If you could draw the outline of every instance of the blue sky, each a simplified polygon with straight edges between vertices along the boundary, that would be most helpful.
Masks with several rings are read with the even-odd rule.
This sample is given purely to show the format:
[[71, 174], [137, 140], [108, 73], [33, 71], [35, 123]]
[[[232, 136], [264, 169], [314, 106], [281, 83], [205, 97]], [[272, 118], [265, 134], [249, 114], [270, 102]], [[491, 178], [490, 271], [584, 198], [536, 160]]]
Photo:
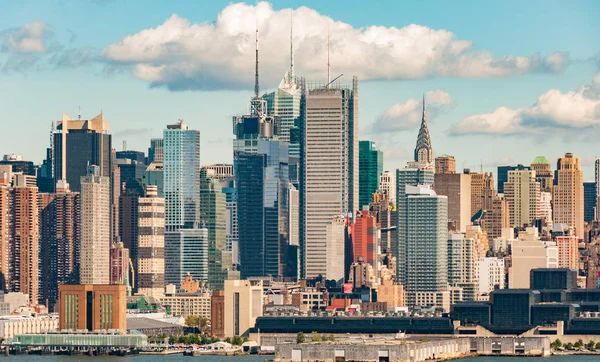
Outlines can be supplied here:
[[359, 75], [361, 139], [375, 140], [385, 153], [385, 169], [399, 168], [411, 157], [418, 130], [418, 112], [421, 93], [428, 92], [429, 126], [435, 153], [455, 155], [458, 168], [493, 169], [497, 164], [530, 163], [536, 155], [544, 155], [552, 162], [567, 151], [581, 157], [586, 179], [593, 179], [593, 158], [600, 155], [596, 140], [600, 121], [600, 42], [599, 1], [485, 1], [438, 2], [290, 1], [241, 5], [223, 1], [28, 1], [0, 1], [0, 121], [5, 131], [0, 134], [0, 153], [19, 153], [39, 163], [47, 146], [51, 121], [60, 119], [61, 111], [75, 117], [80, 106], [83, 118], [91, 118], [102, 110], [111, 128], [117, 150], [125, 139], [131, 149], [146, 150], [151, 137], [160, 136], [165, 125], [182, 118], [202, 134], [202, 163], [231, 162], [231, 116], [245, 112], [252, 91], [253, 31], [258, 18], [261, 32], [261, 89], [274, 89], [287, 67], [290, 7], [294, 9], [295, 64], [298, 75], [317, 80], [326, 78], [326, 27], [330, 24], [332, 41], [332, 74]]

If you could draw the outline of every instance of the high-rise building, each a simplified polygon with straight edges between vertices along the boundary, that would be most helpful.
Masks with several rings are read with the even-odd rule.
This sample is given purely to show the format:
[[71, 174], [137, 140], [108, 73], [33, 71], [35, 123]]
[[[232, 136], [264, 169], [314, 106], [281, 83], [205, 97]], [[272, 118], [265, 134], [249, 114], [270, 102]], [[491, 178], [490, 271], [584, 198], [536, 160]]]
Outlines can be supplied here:
[[149, 185], [153, 185], [157, 187], [158, 191], [158, 196], [164, 199], [164, 164], [157, 162], [152, 162], [146, 169], [143, 179], [143, 183], [144, 187], [148, 187]]
[[380, 234], [379, 229], [376, 224], [376, 219], [370, 214], [368, 210], [362, 210], [357, 213], [357, 217], [355, 218], [354, 227], [352, 235], [353, 255], [353, 262], [357, 263], [360, 256], [364, 262], [369, 264], [375, 268], [377, 268], [379, 261], [379, 256], [380, 252], [379, 248], [380, 242]]
[[48, 302], [48, 307], [51, 311], [58, 300], [58, 289], [61, 284], [79, 284], [79, 256], [81, 237], [80, 194], [69, 191], [60, 180], [55, 194], [39, 194], [40, 240], [40, 265], [42, 277], [40, 283], [40, 300]]
[[425, 105], [425, 96], [423, 96], [423, 107], [421, 124], [414, 153], [414, 161], [418, 163], [424, 167], [434, 169], [434, 155], [430, 137], [426, 122]]
[[226, 230], [225, 234], [226, 240], [226, 250], [232, 254], [232, 265], [236, 270], [239, 263], [239, 235], [237, 203], [237, 190], [235, 187], [235, 181], [233, 175], [232, 177], [228, 177], [221, 180], [222, 186], [222, 191], [225, 195], [226, 199]]
[[[125, 248], [129, 250], [129, 256], [131, 260], [133, 269], [136, 273], [139, 268], [138, 264], [139, 260], [139, 222], [140, 218], [139, 209], [139, 199], [144, 196], [145, 192], [143, 186], [136, 180], [130, 180], [124, 184], [119, 200], [119, 219], [118, 223], [120, 239]], [[137, 291], [137, 281], [132, 286], [134, 292]]]
[[552, 201], [552, 194], [549, 190], [540, 192], [539, 213], [539, 218], [541, 219], [547, 230], [551, 230], [553, 226]]
[[102, 113], [90, 120], [83, 120], [79, 118], [75, 120], [63, 113], [61, 121], [57, 122], [57, 128], [54, 134], [54, 175], [57, 180], [63, 179], [69, 184], [72, 191], [79, 192], [80, 188], [81, 177], [86, 176], [88, 165], [96, 165], [99, 169], [99, 175], [103, 177], [111, 177], [112, 159], [111, 153], [112, 145], [111, 135], [107, 133], [109, 129], [109, 123], [104, 121]]
[[396, 182], [395, 173], [388, 171], [383, 171], [380, 177], [379, 189], [382, 194], [386, 196], [387, 200], [395, 204], [396, 200]]
[[487, 234], [490, 239], [498, 238], [502, 236], [502, 230], [509, 227], [510, 223], [509, 214], [509, 207], [506, 198], [499, 195], [494, 198], [492, 202], [491, 208], [487, 209], [485, 214], [480, 222], [481, 227]]
[[456, 161], [454, 156], [447, 155], [443, 155], [435, 158], [435, 174], [456, 174]]
[[597, 212], [596, 216], [599, 220], [600, 218], [600, 210], [598, 209], [600, 206], [600, 158], [596, 158], [595, 163], [595, 170], [594, 174], [596, 187], [596, 209], [597, 207], [596, 214]]
[[228, 337], [240, 336], [246, 334], [250, 328], [254, 328], [257, 317], [261, 316], [263, 312], [263, 284], [262, 280], [226, 280], [224, 288], [224, 301], [223, 305], [224, 313], [224, 335]]
[[518, 240], [512, 240], [511, 245], [511, 265], [509, 269], [509, 277], [508, 288], [515, 289], [526, 288], [530, 288], [530, 279], [524, 276], [530, 275], [531, 269], [542, 268], [558, 268], [558, 248], [555, 242], [550, 242], [540, 241], [537, 228], [533, 227], [528, 227], [525, 231], [519, 232]]
[[580, 166], [580, 159], [576, 157], [571, 153], [566, 153], [564, 158], [558, 158], [557, 167], [557, 183], [553, 188], [553, 212], [554, 224], [562, 223], [574, 228], [575, 234], [579, 239], [583, 239], [584, 233], [584, 201], [583, 178], [583, 172]]
[[36, 176], [36, 171], [33, 162], [24, 160], [22, 155], [14, 154], [10, 154], [2, 156], [4, 157], [0, 161], [0, 165], [11, 165], [13, 173], [22, 173], [23, 175]]
[[378, 189], [380, 178], [383, 171], [383, 152], [377, 148], [374, 142], [368, 141], [359, 141], [359, 210], [368, 205], [372, 200], [372, 196]]
[[[429, 185], [420, 185], [416, 186], [406, 185], [401, 188], [399, 183], [398, 206], [398, 262], [397, 281], [404, 285], [407, 294], [408, 306], [414, 306], [416, 302], [416, 294], [420, 292], [437, 293], [448, 289], [448, 261], [447, 256], [448, 250], [447, 207], [447, 196], [438, 196]], [[426, 170], [432, 178], [434, 170]], [[398, 175], [399, 182], [403, 179]]]
[[137, 181], [141, 182], [143, 180], [145, 172], [147, 168], [145, 162], [141, 163], [135, 160], [127, 158], [118, 158], [119, 151], [117, 154], [116, 165], [120, 172], [120, 180], [122, 183], [130, 181]]
[[565, 235], [563, 236], [558, 236], [555, 238], [556, 244], [558, 248], [558, 268], [579, 269], [579, 257], [578, 240], [576, 236], [570, 235]]
[[587, 222], [594, 220], [596, 211], [596, 204], [597, 198], [596, 185], [595, 180], [591, 182], [583, 182], [584, 196], [584, 221]]
[[551, 168], [550, 164], [544, 156], [537, 156], [534, 160], [530, 166], [531, 170], [535, 171], [537, 181], [540, 183], [541, 191], [551, 192], [554, 180], [554, 175]]
[[286, 274], [289, 218], [288, 209], [289, 204], [288, 199], [289, 176], [288, 169], [288, 150], [287, 143], [280, 142], [276, 139], [261, 138], [256, 140], [256, 152], [234, 151], [234, 159], [235, 177], [237, 189], [237, 205], [240, 271], [243, 279], [252, 276], [256, 277], [270, 275], [275, 278], [283, 278]]
[[81, 238], [80, 261], [80, 284], [109, 284], [110, 280], [109, 273], [109, 260], [111, 224], [110, 219], [110, 177], [101, 176], [101, 168], [93, 165], [88, 167], [88, 172], [86, 176], [81, 177]]
[[463, 292], [463, 300], [468, 301], [472, 301], [476, 300], [479, 292], [478, 281], [478, 250], [475, 239], [469, 238], [465, 238], [465, 234], [460, 233], [449, 234], [448, 241], [448, 263], [448, 283], [450, 287], [455, 287], [462, 288]]
[[[448, 220], [456, 222], [457, 230], [462, 232], [466, 231], [467, 224], [470, 226], [472, 213], [471, 206], [472, 202], [471, 197], [471, 176], [466, 174], [447, 173], [436, 173], [434, 177], [434, 186], [435, 190], [438, 195], [443, 195], [448, 197]], [[436, 168], [438, 164], [436, 160]]]
[[2, 289], [27, 294], [31, 303], [38, 303], [39, 278], [39, 226], [38, 191], [34, 178], [33, 186], [14, 180], [12, 185], [6, 184], [0, 185], [0, 245], [2, 249], [0, 253], [1, 259], [0, 272], [3, 279]]
[[226, 250], [226, 196], [222, 191], [222, 186], [218, 178], [208, 174], [208, 169], [202, 169], [200, 179], [200, 227], [208, 229], [208, 253], [209, 257], [208, 272], [208, 283], [210, 288], [214, 290], [219, 290], [223, 289], [224, 280], [230, 279], [229, 274], [232, 264], [232, 254]]
[[327, 247], [326, 228], [334, 217], [347, 213], [353, 213], [359, 208], [358, 191], [358, 79], [353, 77], [352, 87], [343, 87], [336, 84], [308, 88], [303, 85], [302, 109], [302, 129], [303, 139], [301, 163], [300, 192], [300, 228], [301, 277], [313, 278], [326, 272], [326, 255], [325, 251]]
[[208, 230], [199, 227], [200, 213], [200, 131], [190, 130], [182, 119], [178, 122], [167, 126], [163, 133], [164, 147], [164, 180], [165, 214], [165, 282], [169, 284], [179, 284], [189, 272], [194, 279], [206, 282], [208, 278]]
[[471, 212], [474, 216], [476, 214], [481, 210], [486, 210], [490, 208], [494, 199], [496, 196], [496, 191], [494, 186], [493, 173], [470, 173], [470, 170], [465, 170], [465, 172], [471, 175]]
[[540, 184], [537, 180], [535, 171], [531, 170], [513, 170], [508, 172], [508, 178], [504, 185], [504, 194], [508, 203], [509, 211], [509, 216], [510, 226], [519, 228], [525, 225], [530, 226], [534, 225], [535, 221], [540, 218]]
[[136, 274], [136, 281], [138, 293], [146, 296], [159, 298], [164, 295], [165, 281], [165, 258], [164, 254], [165, 244], [165, 220], [164, 216], [165, 208], [165, 199], [158, 197], [158, 187], [151, 185], [146, 188], [146, 193], [144, 197], [140, 197], [138, 201], [139, 210], [138, 215], [138, 256]]
[[150, 164], [154, 162], [164, 163], [164, 146], [162, 138], [152, 138], [150, 141], [150, 146], [148, 150], [148, 157], [147, 164]]
[[478, 262], [478, 278], [479, 296], [488, 296], [496, 289], [505, 289], [505, 266], [504, 259], [492, 257], [483, 257]]
[[497, 180], [498, 184], [497, 191], [500, 195], [504, 193], [504, 183], [508, 181], [508, 173], [509, 171], [518, 170], [527, 170], [531, 168], [520, 164], [516, 166], [498, 166], [497, 171]]

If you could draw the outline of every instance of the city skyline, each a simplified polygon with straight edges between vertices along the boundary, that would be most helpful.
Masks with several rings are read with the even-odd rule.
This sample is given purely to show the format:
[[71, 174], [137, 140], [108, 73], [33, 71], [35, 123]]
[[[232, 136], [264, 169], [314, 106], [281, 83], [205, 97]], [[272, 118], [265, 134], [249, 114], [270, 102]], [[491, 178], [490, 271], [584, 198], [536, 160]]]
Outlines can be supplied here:
[[[181, 118], [203, 134], [202, 164], [232, 162], [230, 116], [245, 113], [253, 81], [254, 30], [258, 18], [261, 46], [260, 79], [261, 93], [274, 90], [290, 65], [290, 17], [293, 21], [295, 74], [317, 82], [326, 79], [327, 28], [331, 35], [331, 72], [334, 77], [344, 72], [341, 82], [348, 84], [355, 73], [361, 82], [360, 139], [373, 140], [384, 153], [384, 170], [395, 170], [412, 158], [412, 144], [419, 125], [422, 93], [426, 93], [429, 128], [437, 154], [453, 154], [457, 160], [457, 170], [464, 168], [492, 170], [499, 164], [528, 164], [538, 155], [546, 156], [555, 169], [557, 159], [569, 151], [581, 158], [584, 180], [592, 180], [595, 151], [586, 146], [597, 132], [600, 83], [598, 52], [592, 35], [599, 26], [591, 21], [598, 5], [592, 2], [580, 2], [566, 9], [558, 2], [544, 2], [545, 15], [536, 14], [536, 2], [518, 5], [526, 22], [503, 21], [502, 14], [513, 11], [510, 4], [455, 4], [449, 15], [427, 4], [385, 4], [389, 14], [381, 14], [381, 6], [356, 12], [335, 3], [321, 4], [308, 2], [304, 5], [277, 2], [252, 5], [222, 3], [157, 5], [140, 10], [136, 18], [97, 35], [83, 13], [94, 9], [95, 19], [126, 13], [134, 5], [108, 1], [77, 4], [58, 16], [65, 4], [39, 4], [35, 8], [10, 4], [2, 20], [0, 66], [1, 88], [14, 100], [0, 110], [1, 119], [27, 123], [30, 127], [18, 128], [2, 141], [1, 154], [16, 153], [40, 164], [47, 146], [51, 120], [58, 121], [62, 110], [76, 120], [80, 105], [83, 119], [90, 119], [102, 110], [118, 150], [125, 139], [131, 149], [146, 150], [152, 138], [161, 135], [163, 125]], [[32, 88], [47, 95], [36, 99], [35, 106], [23, 111], [23, 104], [28, 104]], [[193, 41], [194, 37], [222, 39], [222, 48]], [[171, 74], [151, 74], [152, 66], [166, 66]], [[231, 58], [218, 69], [207, 66], [224, 57]], [[185, 75], [179, 67], [191, 60], [193, 68]], [[208, 48], [206, 57], [192, 57], [191, 52]], [[479, 32], [479, 27], [493, 19], [495, 26]], [[144, 46], [153, 46], [157, 53], [143, 53]], [[75, 19], [66, 26], [59, 20], [66, 16]], [[359, 56], [360, 52], [373, 52], [373, 58]], [[238, 17], [244, 20], [238, 24], [230, 21]], [[61, 84], [61, 92], [55, 92], [56, 84]], [[201, 69], [208, 69], [213, 79]], [[310, 20], [312, 27], [302, 26]]]

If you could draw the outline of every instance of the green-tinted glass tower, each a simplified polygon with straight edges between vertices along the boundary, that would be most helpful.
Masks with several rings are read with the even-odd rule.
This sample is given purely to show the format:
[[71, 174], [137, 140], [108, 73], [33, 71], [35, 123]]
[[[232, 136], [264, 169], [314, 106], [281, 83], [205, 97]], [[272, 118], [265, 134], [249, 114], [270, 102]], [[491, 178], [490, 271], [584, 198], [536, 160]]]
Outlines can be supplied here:
[[383, 152], [377, 148], [374, 142], [368, 141], [359, 141], [359, 207], [362, 208], [370, 203], [372, 199], [372, 194], [378, 190], [380, 176], [383, 171]]

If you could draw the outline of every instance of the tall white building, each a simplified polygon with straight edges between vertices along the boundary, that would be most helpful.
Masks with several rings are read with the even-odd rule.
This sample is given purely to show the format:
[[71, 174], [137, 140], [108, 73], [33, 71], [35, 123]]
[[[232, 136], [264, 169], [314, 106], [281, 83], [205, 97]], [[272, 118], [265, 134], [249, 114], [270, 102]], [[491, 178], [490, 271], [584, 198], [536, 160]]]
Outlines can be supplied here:
[[478, 282], [477, 275], [478, 249], [476, 241], [471, 238], [466, 238], [464, 234], [460, 233], [454, 233], [449, 235], [448, 240], [448, 283], [450, 287], [458, 287], [463, 289], [463, 300], [468, 301], [475, 301], [478, 294]]
[[304, 91], [304, 107], [302, 124], [304, 137], [303, 141], [302, 172], [300, 190], [300, 228], [301, 277], [312, 278], [326, 273], [327, 226], [335, 216], [355, 212], [358, 208], [358, 79], [354, 77], [351, 89], [335, 85], [315, 87]]
[[385, 195], [387, 196], [388, 201], [393, 202], [395, 205], [396, 199], [396, 181], [395, 172], [385, 171], [381, 173], [380, 179], [379, 190]]
[[540, 188], [540, 184], [536, 179], [536, 171], [524, 169], [526, 170], [516, 170], [508, 171], [508, 181], [504, 183], [504, 194], [509, 206], [509, 221], [511, 227], [521, 227], [525, 225], [531, 226], [535, 220], [539, 218]]
[[553, 227], [552, 203], [552, 193], [548, 191], [540, 191], [539, 213], [539, 217], [545, 222], [547, 230], [551, 230]]
[[81, 178], [81, 238], [80, 261], [80, 284], [110, 284], [110, 279], [109, 271], [110, 267], [110, 218], [110, 177], [100, 176], [100, 168], [96, 166], [89, 166], [87, 175]]

